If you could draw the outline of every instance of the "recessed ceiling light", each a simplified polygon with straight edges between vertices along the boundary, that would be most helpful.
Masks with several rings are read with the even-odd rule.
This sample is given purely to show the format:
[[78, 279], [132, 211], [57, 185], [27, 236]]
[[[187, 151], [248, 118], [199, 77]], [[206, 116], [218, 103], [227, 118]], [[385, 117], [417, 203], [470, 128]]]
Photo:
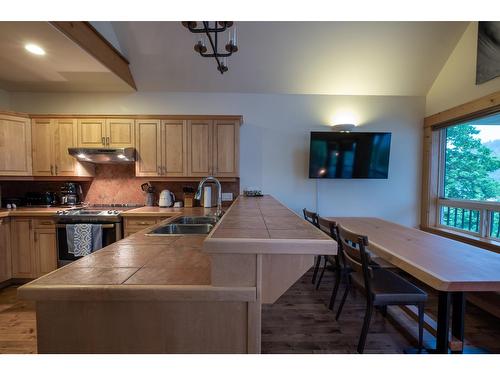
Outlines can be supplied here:
[[39, 46], [35, 44], [26, 44], [25, 47], [25, 49], [31, 53], [38, 55], [45, 55], [46, 53], [44, 49]]

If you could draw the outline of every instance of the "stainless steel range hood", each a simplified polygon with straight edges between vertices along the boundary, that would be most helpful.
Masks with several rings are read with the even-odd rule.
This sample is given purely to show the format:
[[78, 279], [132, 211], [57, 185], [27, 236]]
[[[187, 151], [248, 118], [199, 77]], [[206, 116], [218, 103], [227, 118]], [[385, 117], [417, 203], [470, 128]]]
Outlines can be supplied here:
[[135, 162], [135, 148], [68, 148], [69, 154], [77, 159], [77, 160], [85, 162], [89, 162], [97, 164], [114, 164], [131, 163]]

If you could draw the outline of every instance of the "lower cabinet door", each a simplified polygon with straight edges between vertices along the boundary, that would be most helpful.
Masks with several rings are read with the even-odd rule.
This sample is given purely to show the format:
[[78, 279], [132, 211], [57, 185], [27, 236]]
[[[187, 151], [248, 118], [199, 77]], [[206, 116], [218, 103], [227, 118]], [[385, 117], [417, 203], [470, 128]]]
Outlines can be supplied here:
[[32, 278], [36, 277], [36, 261], [35, 257], [32, 224], [32, 220], [30, 219], [15, 218], [11, 222], [11, 241], [12, 263], [12, 278]]
[[0, 218], [0, 282], [8, 280], [12, 277], [11, 253], [10, 238], [10, 224], [8, 218]]
[[37, 269], [37, 277], [41, 276], [54, 270], [57, 269], [57, 249], [56, 234], [55, 229], [35, 229], [34, 235], [35, 243], [35, 249]]

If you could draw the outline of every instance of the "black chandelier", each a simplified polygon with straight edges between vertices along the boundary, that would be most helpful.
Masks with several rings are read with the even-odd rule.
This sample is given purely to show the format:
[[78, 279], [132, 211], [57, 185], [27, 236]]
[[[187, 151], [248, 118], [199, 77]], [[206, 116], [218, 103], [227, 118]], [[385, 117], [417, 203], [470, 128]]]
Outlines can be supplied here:
[[225, 52], [218, 52], [219, 42], [219, 35], [233, 26], [233, 22], [229, 21], [214, 21], [212, 26], [209, 21], [202, 21], [200, 27], [198, 27], [198, 22], [194, 21], [185, 21], [181, 23], [194, 34], [203, 34], [207, 37], [211, 47], [211, 53], [207, 53], [208, 49], [205, 43], [205, 37], [201, 38], [194, 46], [194, 50], [199, 53], [203, 57], [214, 57], [217, 63], [217, 70], [222, 74], [228, 70], [227, 57], [238, 51], [236, 30], [235, 28], [232, 34], [230, 30], [229, 32], [228, 42], [225, 46]]

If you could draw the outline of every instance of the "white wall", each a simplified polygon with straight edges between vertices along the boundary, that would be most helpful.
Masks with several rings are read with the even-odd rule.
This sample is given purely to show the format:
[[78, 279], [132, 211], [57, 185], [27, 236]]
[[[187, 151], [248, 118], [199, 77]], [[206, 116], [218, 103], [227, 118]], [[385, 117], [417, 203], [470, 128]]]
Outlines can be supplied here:
[[464, 33], [433, 84], [426, 97], [426, 117], [433, 114], [473, 100], [500, 90], [500, 76], [494, 79], [479, 85], [475, 85], [477, 48], [478, 22], [471, 22]]
[[0, 110], [6, 110], [10, 109], [10, 95], [7, 91], [0, 89]]
[[308, 179], [308, 165], [309, 131], [314, 130], [329, 130], [324, 125], [331, 123], [333, 117], [349, 112], [356, 116], [364, 131], [393, 131], [389, 180], [324, 180], [318, 182], [320, 213], [324, 215], [369, 216], [378, 216], [408, 225], [416, 225], [418, 221], [421, 184], [420, 178], [421, 163], [422, 120], [424, 112], [424, 97], [344, 96], [237, 94], [175, 93], [154, 93], [140, 92], [132, 94], [34, 94], [12, 93], [11, 102], [13, 110], [32, 113], [129, 114], [224, 114], [244, 115], [244, 124], [241, 129], [241, 188], [250, 187], [262, 188], [265, 193], [271, 193], [292, 209], [300, 211], [304, 206], [314, 210], [316, 199], [316, 181]]

